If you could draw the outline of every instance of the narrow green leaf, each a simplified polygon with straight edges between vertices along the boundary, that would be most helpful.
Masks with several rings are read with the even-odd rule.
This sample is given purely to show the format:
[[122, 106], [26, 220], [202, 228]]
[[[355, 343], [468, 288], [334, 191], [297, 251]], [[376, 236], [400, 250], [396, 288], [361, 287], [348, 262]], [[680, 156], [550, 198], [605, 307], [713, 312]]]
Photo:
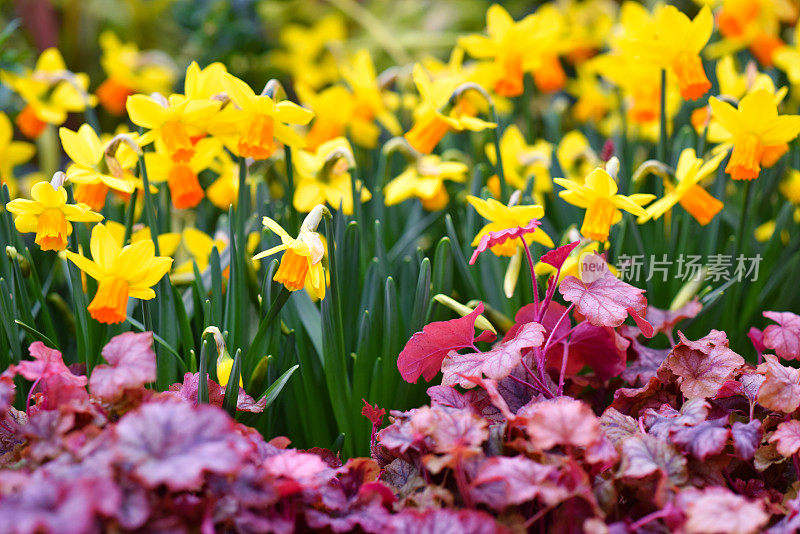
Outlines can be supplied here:
[[58, 345], [47, 336], [37, 330], [33, 327], [19, 320], [15, 320], [14, 322], [21, 327], [32, 336], [37, 340], [44, 342], [47, 345], [52, 348], [57, 349]]
[[226, 387], [222, 408], [227, 411], [230, 416], [234, 418], [238, 404], [239, 386], [241, 372], [241, 363], [242, 353], [241, 349], [237, 349], [234, 359], [229, 380]]
[[299, 365], [294, 365], [280, 376], [279, 378], [268, 387], [264, 394], [266, 400], [265, 409], [273, 404], [290, 378], [299, 367]]

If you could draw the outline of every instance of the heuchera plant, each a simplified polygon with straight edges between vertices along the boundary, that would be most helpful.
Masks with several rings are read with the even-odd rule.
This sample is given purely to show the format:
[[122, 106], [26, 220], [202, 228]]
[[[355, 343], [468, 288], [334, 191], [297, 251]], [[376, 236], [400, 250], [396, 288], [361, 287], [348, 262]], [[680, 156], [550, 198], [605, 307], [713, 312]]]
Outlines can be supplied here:
[[[475, 320], [483, 311], [482, 304], [460, 319], [429, 324], [408, 342], [397, 362], [405, 380], [433, 379], [441, 369], [441, 384], [429, 388], [430, 405], [404, 412], [390, 411], [389, 425], [378, 433], [374, 455], [402, 507], [452, 507], [492, 511], [502, 525], [517, 531], [617, 533], [638, 532], [732, 533], [793, 532], [800, 528], [800, 499], [796, 498], [800, 476], [800, 420], [795, 419], [800, 402], [800, 371], [781, 362], [800, 357], [800, 316], [790, 313], [764, 312], [775, 324], [749, 332], [760, 364], [750, 365], [730, 347], [725, 332], [713, 330], [697, 341], [674, 331], [681, 321], [695, 317], [703, 308], [696, 299], [671, 312], [648, 307], [644, 292], [611, 275], [600, 255], [580, 257], [581, 275], [561, 277], [561, 267], [579, 243], [571, 243], [546, 253], [540, 260], [556, 268], [541, 299], [518, 310], [514, 324], [494, 346], [478, 345], [492, 339], [484, 332], [475, 336]], [[483, 238], [472, 260], [492, 245], [516, 238], [539, 225], [533, 224]], [[554, 300], [558, 291], [565, 304]], [[649, 343], [657, 333], [665, 337]]]

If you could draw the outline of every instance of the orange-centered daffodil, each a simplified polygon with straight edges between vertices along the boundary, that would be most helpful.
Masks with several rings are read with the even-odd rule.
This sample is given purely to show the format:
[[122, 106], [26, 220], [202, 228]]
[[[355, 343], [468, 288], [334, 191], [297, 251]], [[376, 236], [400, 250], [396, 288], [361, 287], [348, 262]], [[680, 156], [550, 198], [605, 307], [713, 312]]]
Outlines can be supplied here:
[[596, 168], [585, 179], [584, 185], [562, 178], [555, 178], [555, 182], [566, 189], [558, 195], [569, 203], [578, 207], [586, 209], [582, 226], [580, 232], [584, 237], [603, 242], [607, 241], [611, 226], [619, 222], [622, 217], [621, 209], [638, 216], [647, 215], [642, 206], [656, 197], [650, 194], [635, 194], [628, 196], [617, 194], [617, 185], [613, 177], [604, 168]]
[[304, 147], [304, 140], [289, 124], [305, 125], [313, 118], [312, 112], [288, 100], [276, 102], [269, 95], [257, 95], [246, 83], [230, 74], [226, 74], [222, 81], [228, 96], [238, 108], [236, 115], [239, 119], [238, 140], [235, 148], [239, 156], [257, 159], [268, 159], [276, 149], [275, 139], [287, 145], [300, 148]]
[[657, 219], [678, 203], [702, 225], [707, 225], [722, 208], [723, 203], [709, 194], [699, 183], [717, 169], [726, 153], [722, 150], [705, 163], [702, 158], [697, 158], [694, 149], [686, 148], [681, 153], [675, 173], [676, 184], [665, 181], [665, 187], [668, 192], [661, 198], [649, 205], [646, 209], [646, 215], [639, 217], [636, 221], [640, 224], [650, 219]]
[[31, 192], [32, 200], [24, 199], [16, 199], [11, 201], [6, 205], [6, 209], [15, 216], [15, 225], [18, 231], [24, 233], [36, 232], [35, 242], [43, 250], [51, 250], [60, 251], [65, 249], [67, 245], [67, 240], [73, 229], [69, 221], [78, 222], [96, 222], [102, 220], [104, 216], [91, 211], [89, 207], [83, 204], [67, 204], [67, 193], [63, 186], [64, 173], [57, 173], [52, 182], [39, 182], [33, 186]]
[[152, 240], [142, 240], [122, 248], [110, 231], [101, 224], [97, 224], [93, 229], [90, 242], [90, 247], [93, 261], [83, 256], [70, 251], [66, 251], [67, 258], [79, 268], [98, 282], [97, 292], [87, 308], [91, 316], [99, 322], [109, 324], [121, 323], [126, 319], [128, 298], [132, 297], [147, 300], [154, 298], [155, 294], [152, 288], [169, 270], [173, 262], [172, 258], [154, 255], [154, 245]]
[[[524, 227], [533, 219], [541, 219], [544, 215], [544, 208], [539, 205], [527, 205], [507, 206], [491, 198], [486, 200], [470, 195], [467, 200], [481, 216], [489, 221], [476, 235], [471, 245], [476, 247], [480, 242], [482, 237], [490, 233], [517, 227]], [[520, 245], [516, 238], [491, 247], [490, 251], [499, 256], [515, 256]], [[553, 240], [540, 228], [524, 236], [526, 243], [536, 242], [553, 248]]]
[[314, 298], [321, 299], [325, 297], [326, 281], [321, 261], [325, 253], [325, 247], [316, 230], [324, 213], [328, 209], [321, 205], [316, 205], [306, 217], [302, 223], [299, 235], [296, 239], [292, 237], [276, 222], [268, 217], [263, 217], [263, 224], [281, 238], [282, 244], [261, 252], [252, 258], [256, 260], [284, 251], [273, 280], [282, 284], [290, 291], [296, 291], [306, 287]]
[[713, 116], [733, 137], [733, 149], [725, 171], [735, 180], [751, 180], [758, 177], [762, 164], [767, 165], [774, 164], [780, 156], [788, 150], [788, 142], [797, 137], [800, 132], [800, 115], [779, 115], [774, 97], [766, 89], [760, 89], [747, 95], [740, 101], [737, 109], [730, 104], [713, 97], [709, 99]]

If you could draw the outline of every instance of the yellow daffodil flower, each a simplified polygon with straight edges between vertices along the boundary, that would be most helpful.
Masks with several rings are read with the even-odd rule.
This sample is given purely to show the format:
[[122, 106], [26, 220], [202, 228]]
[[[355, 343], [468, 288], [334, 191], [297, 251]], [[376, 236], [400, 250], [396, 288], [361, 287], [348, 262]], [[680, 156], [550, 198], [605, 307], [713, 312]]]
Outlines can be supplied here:
[[646, 214], [642, 206], [656, 197], [650, 194], [635, 194], [628, 196], [617, 194], [617, 185], [613, 177], [604, 168], [597, 168], [586, 177], [584, 185], [562, 178], [555, 178], [555, 182], [566, 190], [559, 192], [559, 196], [569, 203], [586, 210], [580, 232], [586, 238], [602, 242], [607, 241], [611, 226], [619, 222], [622, 217], [621, 209], [641, 217]]
[[218, 111], [222, 103], [214, 100], [190, 100], [180, 95], [172, 95], [167, 99], [137, 94], [128, 98], [126, 106], [131, 121], [135, 124], [150, 129], [141, 140], [141, 144], [147, 144], [158, 139], [164, 146], [171, 159], [177, 163], [187, 163], [195, 153], [195, 140], [205, 135], [210, 122]]
[[565, 174], [565, 177], [575, 182], [581, 183], [584, 177], [590, 173], [593, 169], [601, 164], [600, 158], [591, 147], [585, 135], [580, 130], [572, 130], [563, 135], [556, 150], [556, 158], [562, 170]]
[[268, 217], [264, 217], [263, 224], [281, 238], [282, 244], [257, 254], [253, 259], [257, 260], [284, 251], [273, 280], [282, 284], [290, 291], [297, 291], [305, 287], [314, 298], [320, 299], [324, 298], [326, 287], [326, 280], [321, 261], [325, 253], [325, 247], [316, 231], [322, 216], [327, 209], [321, 205], [317, 205], [308, 214], [302, 224], [298, 238], [293, 238], [276, 222]]
[[713, 18], [710, 10], [707, 6], [702, 8], [693, 21], [674, 6], [668, 5], [659, 10], [656, 16], [654, 32], [646, 37], [621, 41], [623, 50], [644, 61], [669, 70], [677, 77], [681, 95], [685, 99], [696, 100], [706, 93], [711, 86], [703, 68], [700, 53], [707, 43], [713, 30]]
[[186, 161], [176, 162], [171, 158], [161, 142], [156, 143], [157, 151], [145, 153], [145, 162], [148, 172], [149, 180], [155, 183], [167, 182], [170, 190], [170, 196], [173, 206], [178, 209], [185, 209], [197, 206], [205, 195], [198, 179], [198, 173], [208, 168], [218, 153], [222, 152], [222, 144], [217, 138], [207, 137], [197, 141], [193, 155]]
[[[173, 256], [181, 242], [181, 234], [176, 232], [160, 233], [158, 236], [159, 252], [165, 256]], [[112, 220], [106, 220], [103, 224], [115, 239], [120, 248], [124, 246], [125, 225]], [[133, 227], [129, 240], [129, 244], [134, 244], [143, 241], [152, 241], [151, 233], [149, 228], [138, 224]]]
[[96, 93], [100, 103], [108, 112], [121, 116], [125, 111], [127, 97], [136, 93], [150, 94], [155, 92], [165, 94], [169, 93], [175, 80], [177, 72], [173, 62], [166, 54], [156, 51], [140, 51], [134, 42], [122, 43], [114, 33], [107, 30], [102, 33], [99, 39], [102, 52], [101, 65], [107, 77], [105, 81], [97, 88]]
[[186, 71], [184, 87], [184, 92], [187, 99], [194, 100], [212, 99], [218, 95], [224, 93], [223, 79], [227, 73], [227, 69], [224, 64], [217, 62], [213, 63], [202, 69], [193, 61], [189, 66]]
[[237, 155], [259, 159], [268, 159], [276, 149], [275, 139], [287, 145], [300, 148], [304, 147], [304, 140], [289, 124], [306, 125], [313, 116], [312, 112], [288, 100], [276, 102], [268, 95], [256, 95], [246, 83], [228, 73], [222, 80], [228, 96], [238, 108], [236, 116], [240, 125], [236, 147]]
[[0, 112], [0, 184], [8, 183], [12, 197], [15, 195], [16, 191], [13, 180], [14, 177], [13, 172], [15, 167], [28, 161], [32, 158], [35, 153], [35, 147], [31, 144], [26, 142], [13, 140], [13, 129], [12, 124], [8, 117], [5, 113]]
[[[340, 137], [324, 143], [313, 153], [306, 151], [299, 151], [294, 160], [298, 178], [295, 189], [293, 203], [296, 210], [303, 213], [309, 213], [316, 205], [327, 203], [335, 209], [341, 205], [344, 214], [353, 214], [352, 184], [349, 169], [355, 166], [355, 162], [350, 145], [346, 138]], [[357, 181], [354, 189], [360, 192], [360, 202], [368, 202], [372, 194]]]
[[66, 174], [68, 179], [77, 185], [75, 192], [76, 201], [84, 203], [98, 211], [103, 208], [109, 188], [124, 194], [130, 194], [137, 188], [142, 189], [142, 183], [131, 171], [138, 161], [136, 151], [140, 150], [135, 141], [138, 136], [134, 134], [125, 134], [115, 139], [114, 153], [107, 153], [112, 136], [99, 137], [92, 127], [84, 123], [76, 132], [63, 127], [59, 129], [59, 135], [64, 150], [73, 162], [67, 169]]
[[780, 35], [780, 22], [797, 23], [798, 9], [795, 3], [788, 0], [724, 0], [717, 16], [717, 25], [722, 39], [708, 47], [708, 55], [712, 58], [734, 53], [747, 47], [762, 66], [772, 67], [774, 54], [783, 44]]
[[337, 81], [339, 77], [339, 70], [331, 50], [342, 46], [347, 35], [346, 23], [340, 14], [331, 14], [319, 19], [311, 26], [307, 27], [296, 24], [288, 24], [280, 32], [279, 40], [284, 49], [270, 52], [269, 57], [271, 63], [290, 74], [295, 83], [304, 85], [316, 90], [329, 83]]
[[670, 210], [678, 203], [702, 225], [707, 225], [722, 209], [723, 203], [709, 194], [699, 183], [714, 172], [727, 154], [722, 150], [706, 162], [701, 158], [696, 157], [694, 149], [686, 148], [681, 153], [675, 174], [677, 183], [673, 185], [665, 179], [665, 187], [668, 192], [661, 198], [651, 204], [645, 209], [646, 215], [639, 217], [636, 221], [640, 224], [650, 219], [657, 219]]
[[800, 133], [800, 115], [779, 115], [774, 98], [768, 91], [760, 89], [745, 96], [739, 103], [738, 109], [712, 96], [709, 100], [713, 115], [733, 138], [733, 150], [725, 171], [735, 180], [751, 180], [758, 177], [762, 164], [768, 166], [775, 163], [788, 149], [788, 143]]
[[467, 165], [453, 161], [442, 161], [438, 155], [427, 155], [419, 158], [411, 164], [398, 176], [389, 182], [384, 189], [385, 204], [389, 206], [398, 204], [410, 198], [419, 198], [424, 208], [429, 211], [436, 211], [444, 208], [450, 200], [443, 181], [447, 180], [462, 183], [466, 181]]
[[[749, 62], [742, 74], [738, 71], [734, 58], [730, 54], [718, 59], [716, 66], [717, 79], [720, 89], [720, 94], [737, 100], [749, 93], [762, 89], [766, 90], [773, 95], [777, 106], [781, 103], [788, 91], [786, 87], [776, 88], [772, 79], [769, 75], [759, 72], [754, 62]], [[697, 131], [701, 135], [707, 126], [707, 139], [712, 142], [718, 143], [730, 140], [730, 134], [720, 125], [718, 120], [713, 120], [709, 106], [704, 106], [693, 110], [690, 121]]]
[[795, 97], [796, 101], [800, 95], [800, 24], [796, 24], [794, 34], [794, 45], [785, 45], [776, 50], [773, 56], [774, 62], [777, 67], [786, 73], [790, 83], [794, 86]]
[[173, 262], [172, 258], [154, 255], [154, 245], [152, 240], [142, 240], [122, 248], [104, 225], [96, 224], [91, 234], [90, 247], [93, 260], [70, 251], [66, 251], [67, 258], [79, 268], [98, 282], [97, 292], [87, 309], [92, 317], [100, 323], [115, 324], [125, 321], [128, 297], [150, 300], [155, 297], [155, 292], [151, 289], [169, 270]]
[[546, 54], [543, 49], [547, 43], [555, 44], [559, 43], [558, 35], [561, 31], [561, 15], [554, 9], [542, 9], [516, 22], [500, 4], [493, 4], [487, 11], [487, 35], [474, 34], [459, 38], [459, 44], [472, 56], [478, 59], [493, 59], [494, 80], [493, 89], [498, 95], [507, 97], [520, 96], [523, 91], [523, 76], [525, 72], [541, 73], [542, 79], [537, 81], [540, 90], [547, 91], [557, 90], [563, 87], [566, 77], [556, 54], [550, 52]]
[[[518, 127], [512, 124], [505, 129], [500, 141], [500, 149], [503, 163], [506, 182], [513, 188], [525, 191], [531, 178], [534, 180], [533, 189], [533, 195], [537, 202], [542, 203], [543, 195], [552, 191], [552, 182], [549, 170], [551, 164], [553, 148], [551, 144], [543, 140], [538, 141], [532, 145], [527, 144], [524, 137]], [[494, 195], [499, 197], [499, 180], [496, 175], [489, 178], [488, 183], [490, 189]], [[487, 144], [485, 150], [489, 160], [494, 166], [496, 163], [496, 151], [493, 144]]]
[[583, 65], [576, 70], [577, 77], [568, 84], [567, 91], [577, 99], [572, 108], [572, 113], [576, 120], [582, 123], [598, 123], [608, 114], [615, 102], [607, 88], [601, 84], [595, 71]]
[[[469, 195], [467, 200], [483, 218], [490, 222], [482, 227], [471, 243], [473, 247], [478, 245], [484, 235], [515, 227], [522, 227], [526, 225], [533, 219], [541, 219], [544, 215], [544, 208], [539, 205], [529, 205], [507, 206], [491, 198], [485, 200]], [[497, 256], [514, 256], [517, 252], [520, 243], [516, 240], [508, 240], [501, 244], [493, 246], [490, 250]], [[535, 232], [525, 234], [524, 239], [529, 246], [533, 241], [549, 247], [553, 247], [553, 240], [539, 227]]]
[[373, 148], [377, 139], [374, 133], [376, 121], [386, 129], [391, 135], [396, 136], [402, 133], [401, 126], [394, 114], [389, 109], [391, 95], [382, 87], [377, 75], [371, 55], [367, 49], [359, 49], [341, 68], [342, 77], [352, 91], [354, 104], [354, 114], [351, 124], [352, 135], [355, 142], [368, 148]]
[[25, 101], [26, 106], [16, 118], [16, 124], [25, 136], [32, 139], [37, 138], [42, 132], [47, 124], [60, 125], [66, 120], [68, 113], [83, 111], [87, 105], [94, 105], [94, 98], [88, 95], [89, 77], [83, 73], [73, 73], [67, 69], [60, 52], [55, 48], [49, 48], [40, 55], [33, 70], [26, 70], [22, 75], [4, 71], [0, 74], [0, 80], [18, 94]]
[[406, 139], [413, 148], [424, 154], [429, 154], [449, 130], [460, 131], [465, 129], [473, 131], [479, 131], [497, 126], [493, 123], [484, 121], [474, 116], [474, 111], [467, 98], [461, 98], [447, 115], [442, 111], [448, 105], [453, 94], [457, 87], [466, 81], [458, 76], [444, 76], [432, 79], [421, 64], [415, 64], [413, 71], [413, 78], [422, 101], [416, 113], [414, 125], [405, 135]]
[[31, 191], [32, 200], [24, 199], [15, 199], [6, 204], [6, 210], [15, 215], [15, 226], [20, 233], [36, 233], [35, 243], [43, 250], [51, 250], [60, 251], [65, 249], [67, 245], [67, 239], [73, 230], [71, 222], [96, 222], [102, 220], [104, 216], [91, 211], [89, 207], [83, 204], [67, 204], [67, 193], [63, 186], [64, 173], [57, 173], [52, 182], [40, 182], [34, 185]]
[[231, 205], [236, 206], [238, 200], [239, 180], [239, 164], [232, 159], [227, 151], [222, 150], [217, 153], [216, 158], [208, 167], [219, 176], [206, 190], [206, 195], [211, 203], [220, 209], [226, 211]]
[[786, 179], [779, 184], [779, 190], [789, 202], [800, 207], [800, 170], [794, 169], [790, 169], [786, 178]]

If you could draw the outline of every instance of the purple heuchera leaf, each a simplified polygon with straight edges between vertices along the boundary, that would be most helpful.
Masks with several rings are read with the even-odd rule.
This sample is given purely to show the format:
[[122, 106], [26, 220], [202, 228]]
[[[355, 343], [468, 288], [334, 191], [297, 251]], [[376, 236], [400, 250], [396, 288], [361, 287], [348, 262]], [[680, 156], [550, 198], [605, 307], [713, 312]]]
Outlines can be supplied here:
[[775, 321], [778, 325], [771, 325], [766, 327], [763, 332], [763, 343], [765, 347], [774, 350], [779, 357], [789, 360], [800, 358], [800, 316], [790, 312], [779, 312], [767, 311], [763, 313], [764, 317]]
[[[573, 330], [569, 338], [568, 349], [568, 358], [566, 372], [567, 377], [575, 376], [586, 366], [590, 367], [599, 379], [604, 381], [617, 376], [625, 370], [627, 351], [630, 341], [620, 335], [612, 328], [595, 326], [587, 322], [580, 322]], [[547, 350], [547, 364], [549, 368], [559, 372], [563, 355], [563, 343], [559, 343], [553, 348]]]
[[755, 419], [747, 423], [737, 421], [732, 424], [731, 433], [733, 439], [734, 451], [737, 457], [746, 461], [752, 460], [758, 447], [760, 446], [762, 437], [762, 426], [761, 421]]
[[465, 388], [472, 388], [476, 384], [465, 377], [480, 377], [484, 375], [495, 380], [500, 380], [508, 376], [516, 366], [520, 364], [525, 350], [543, 345], [545, 329], [540, 323], [531, 322], [523, 325], [514, 338], [499, 344], [490, 351], [461, 354], [454, 350], [450, 351], [441, 366], [443, 374], [442, 385], [459, 385]]
[[569, 490], [558, 485], [558, 469], [552, 465], [543, 465], [523, 456], [513, 457], [491, 457], [483, 463], [472, 481], [472, 493], [477, 501], [485, 503], [499, 512], [508, 506], [521, 504], [539, 497], [548, 505], [553, 505], [567, 497]]
[[151, 488], [164, 484], [174, 491], [197, 489], [203, 483], [203, 473], [232, 474], [238, 469], [251, 449], [251, 445], [236, 433], [233, 421], [220, 409], [206, 405], [194, 407], [187, 403], [171, 401], [146, 404], [139, 409], [124, 416], [115, 428], [116, 448], [119, 459], [138, 479]]
[[505, 229], [495, 232], [490, 232], [482, 237], [479, 243], [470, 259], [469, 264], [473, 265], [481, 253], [497, 245], [501, 245], [510, 239], [520, 238], [529, 233], [535, 232], [542, 223], [536, 219], [532, 219], [524, 226]]
[[102, 364], [95, 367], [89, 381], [90, 393], [102, 400], [109, 402], [117, 400], [123, 396], [126, 390], [139, 388], [156, 380], [156, 356], [152, 348], [153, 337], [151, 332], [136, 333], [132, 332], [126, 332], [112, 338], [102, 350], [101, 354], [110, 365]]
[[493, 339], [491, 332], [486, 331], [476, 338], [474, 333], [475, 321], [483, 311], [483, 304], [479, 303], [475, 310], [463, 317], [447, 321], [435, 322], [426, 325], [422, 331], [414, 334], [399, 355], [397, 365], [403, 379], [408, 382], [415, 383], [421, 375], [426, 381], [432, 380], [440, 370], [443, 361], [450, 351], [455, 351], [474, 346], [475, 341], [487, 341]]
[[620, 326], [631, 312], [640, 316], [637, 324], [647, 322], [640, 318], [646, 313], [647, 301], [643, 294], [644, 290], [636, 288], [616, 278], [613, 274], [607, 272], [591, 282], [584, 282], [573, 276], [566, 276], [558, 288], [565, 300], [574, 304], [577, 311], [588, 319], [590, 323], [596, 326], [602, 326], [615, 327]]
[[727, 416], [718, 419], [702, 422], [695, 426], [687, 426], [675, 429], [671, 432], [671, 440], [685, 449], [701, 460], [705, 460], [709, 456], [720, 454], [724, 449], [727, 443], [730, 432], [725, 426], [728, 420]]
[[552, 266], [558, 269], [560, 269], [573, 250], [580, 244], [579, 240], [574, 242], [570, 243], [549, 251], [540, 257], [541, 262]]
[[702, 305], [697, 298], [695, 298], [676, 310], [663, 310], [650, 306], [647, 309], [646, 319], [652, 326], [655, 332], [663, 332], [671, 335], [671, 332], [678, 323], [686, 319], [695, 317], [702, 309]]

